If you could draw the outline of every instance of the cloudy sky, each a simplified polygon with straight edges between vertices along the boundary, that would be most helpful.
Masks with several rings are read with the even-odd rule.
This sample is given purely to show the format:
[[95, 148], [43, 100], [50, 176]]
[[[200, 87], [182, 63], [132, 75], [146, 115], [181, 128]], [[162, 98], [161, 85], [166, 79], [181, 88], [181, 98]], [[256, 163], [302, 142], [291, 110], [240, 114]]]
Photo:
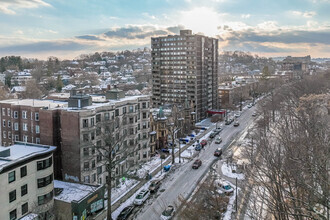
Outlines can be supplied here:
[[218, 38], [220, 50], [237, 50], [248, 51], [264, 56], [304, 56], [309, 54], [313, 57], [330, 57], [330, 0], [0, 0], [0, 56], [15, 55], [45, 59], [50, 56], [56, 56], [62, 59], [67, 58], [74, 58], [81, 54], [99, 51], [112, 51], [150, 47], [150, 37], [162, 35], [175, 34], [182, 28], [192, 29], [194, 33], [199, 33]]

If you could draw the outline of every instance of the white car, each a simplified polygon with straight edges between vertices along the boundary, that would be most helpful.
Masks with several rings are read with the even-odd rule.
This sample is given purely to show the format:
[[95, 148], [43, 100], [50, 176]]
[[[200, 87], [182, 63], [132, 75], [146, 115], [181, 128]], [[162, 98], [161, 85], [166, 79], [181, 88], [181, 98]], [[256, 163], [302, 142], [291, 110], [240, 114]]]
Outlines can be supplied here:
[[160, 219], [163, 220], [168, 220], [172, 219], [175, 213], [175, 210], [173, 206], [171, 205], [169, 205], [162, 213]]
[[248, 104], [247, 107], [250, 108], [254, 105], [251, 104]]
[[235, 113], [235, 115], [233, 115], [237, 118], [240, 117], [240, 113]]
[[141, 190], [139, 194], [136, 197], [134, 201], [134, 204], [137, 205], [141, 205], [147, 200], [150, 195], [150, 191], [148, 190]]

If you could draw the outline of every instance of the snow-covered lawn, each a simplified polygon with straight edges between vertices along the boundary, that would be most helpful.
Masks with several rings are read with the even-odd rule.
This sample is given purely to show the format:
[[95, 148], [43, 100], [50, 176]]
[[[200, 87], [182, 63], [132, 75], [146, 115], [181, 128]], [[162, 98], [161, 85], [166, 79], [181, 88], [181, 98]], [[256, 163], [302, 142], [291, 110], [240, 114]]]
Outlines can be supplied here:
[[132, 189], [138, 184], [139, 184], [139, 181], [132, 179], [126, 179], [126, 180], [121, 182], [120, 185], [112, 189], [111, 200], [112, 201], [111, 203], [112, 205], [116, 203], [119, 199]]
[[241, 179], [245, 179], [245, 175], [243, 174], [233, 173], [232, 170], [237, 170], [235, 165], [228, 165], [227, 163], [223, 163], [221, 168], [222, 174], [228, 177], [232, 178], [236, 179], [234, 178]]

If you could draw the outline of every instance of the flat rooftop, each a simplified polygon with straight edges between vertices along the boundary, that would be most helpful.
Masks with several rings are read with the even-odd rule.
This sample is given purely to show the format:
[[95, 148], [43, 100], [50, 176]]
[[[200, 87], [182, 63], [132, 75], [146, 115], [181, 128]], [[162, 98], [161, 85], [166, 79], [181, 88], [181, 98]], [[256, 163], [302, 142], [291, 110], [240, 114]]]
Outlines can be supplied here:
[[54, 151], [57, 148], [53, 146], [35, 144], [23, 143], [15, 143], [14, 145], [7, 147], [1, 147], [0, 145], [0, 172], [7, 166], [14, 164], [23, 160], [25, 160], [35, 156], [47, 153]]
[[57, 196], [55, 192], [55, 199], [70, 203], [74, 200], [79, 201], [96, 191], [99, 188], [96, 186], [86, 185], [82, 184], [67, 182], [60, 181], [58, 180], [54, 180], [54, 188], [58, 188], [63, 190], [58, 194]]
[[4, 100], [0, 101], [0, 103], [4, 103], [14, 105], [28, 106], [35, 107], [48, 107], [48, 109], [56, 109], [60, 108], [67, 107], [67, 102], [56, 101], [52, 100], [48, 100], [32, 99], [7, 99], [9, 100]]

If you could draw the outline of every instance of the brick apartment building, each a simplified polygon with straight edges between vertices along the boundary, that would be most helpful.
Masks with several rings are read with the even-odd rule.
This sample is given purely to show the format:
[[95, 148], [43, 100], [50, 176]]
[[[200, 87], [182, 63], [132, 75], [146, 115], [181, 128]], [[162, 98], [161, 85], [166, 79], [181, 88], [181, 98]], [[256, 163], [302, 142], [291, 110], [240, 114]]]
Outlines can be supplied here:
[[165, 104], [183, 104], [187, 98], [190, 104], [192, 100], [195, 109], [197, 122], [207, 116], [207, 110], [212, 109], [218, 109], [218, 39], [196, 34], [193, 35], [191, 30], [181, 30], [179, 35], [151, 38], [152, 56], [152, 103], [153, 107], [159, 107]]
[[150, 122], [149, 111], [150, 96], [135, 96], [125, 97], [124, 93], [120, 91], [108, 91], [107, 96], [97, 96], [93, 97], [85, 95], [79, 95], [73, 94], [67, 102], [63, 102], [48, 100], [6, 100], [0, 101], [1, 114], [0, 119], [2, 123], [1, 128], [1, 136], [0, 141], [3, 146], [7, 146], [12, 145], [15, 141], [19, 141], [44, 144], [58, 147], [54, 155], [54, 160], [55, 168], [54, 172], [55, 178], [69, 181], [90, 183], [93, 184], [103, 184], [107, 175], [105, 171], [104, 161], [95, 150], [95, 145], [102, 145], [103, 139], [101, 133], [115, 120], [123, 126], [116, 127], [113, 131], [126, 134], [124, 145], [131, 148], [134, 154], [117, 156], [128, 158], [115, 168], [114, 174], [120, 176], [128, 170], [135, 168], [138, 164], [146, 161], [150, 158], [149, 135]]

